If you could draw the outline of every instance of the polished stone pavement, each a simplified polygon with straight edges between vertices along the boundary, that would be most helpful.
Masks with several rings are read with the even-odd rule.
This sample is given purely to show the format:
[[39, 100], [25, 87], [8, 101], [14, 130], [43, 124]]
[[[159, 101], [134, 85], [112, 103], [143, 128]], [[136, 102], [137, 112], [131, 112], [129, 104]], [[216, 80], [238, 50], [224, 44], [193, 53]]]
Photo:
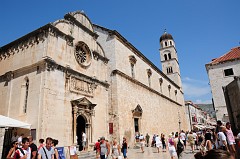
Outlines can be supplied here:
[[[143, 154], [140, 149], [128, 149], [128, 154], [127, 152], [128, 159], [171, 159], [171, 158], [168, 151], [166, 152], [162, 152], [160, 149], [160, 153], [157, 153], [157, 149], [152, 147], [146, 147], [144, 148], [145, 150]], [[184, 150], [182, 159], [194, 159], [194, 155], [190, 150], [190, 146], [189, 148], [188, 145], [186, 150]], [[174, 158], [177, 159], [177, 158], [178, 157]]]

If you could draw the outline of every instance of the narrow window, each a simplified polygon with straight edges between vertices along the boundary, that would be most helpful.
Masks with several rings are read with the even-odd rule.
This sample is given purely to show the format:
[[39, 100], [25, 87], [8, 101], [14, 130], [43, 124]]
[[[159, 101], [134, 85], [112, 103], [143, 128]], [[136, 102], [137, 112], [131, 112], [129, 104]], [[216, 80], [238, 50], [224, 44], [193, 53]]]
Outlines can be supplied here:
[[167, 56], [168, 55], [164, 54], [164, 59], [167, 60]]
[[134, 68], [134, 64], [131, 64], [131, 72], [132, 78], [135, 78]]
[[151, 76], [148, 75], [148, 79], [149, 87], [151, 87]]
[[29, 93], [29, 80], [27, 77], [25, 85], [25, 96], [24, 105], [23, 112], [26, 113], [27, 111], [28, 95]]
[[169, 60], [171, 59], [171, 53], [168, 54]]
[[167, 42], [165, 42], [165, 46], [167, 46]]
[[231, 67], [230, 69], [226, 69], [224, 70], [224, 74], [225, 76], [229, 76], [234, 75], [233, 69]]
[[173, 72], [172, 67], [168, 67], [167, 69], [167, 73], [172, 73]]
[[172, 41], [170, 41], [170, 45], [172, 45]]

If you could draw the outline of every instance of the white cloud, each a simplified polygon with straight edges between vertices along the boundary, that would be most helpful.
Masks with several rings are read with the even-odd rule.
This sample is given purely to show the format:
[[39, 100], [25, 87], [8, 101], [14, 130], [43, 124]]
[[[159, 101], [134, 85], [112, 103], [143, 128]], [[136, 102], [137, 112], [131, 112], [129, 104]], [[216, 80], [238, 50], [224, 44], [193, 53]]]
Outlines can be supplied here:
[[196, 83], [195, 84], [183, 82], [183, 86], [184, 94], [189, 97], [199, 97], [209, 94], [211, 91], [209, 86], [207, 85], [203, 85]]
[[212, 100], [206, 100], [196, 99], [198, 100], [193, 101], [193, 103], [198, 104], [212, 104]]

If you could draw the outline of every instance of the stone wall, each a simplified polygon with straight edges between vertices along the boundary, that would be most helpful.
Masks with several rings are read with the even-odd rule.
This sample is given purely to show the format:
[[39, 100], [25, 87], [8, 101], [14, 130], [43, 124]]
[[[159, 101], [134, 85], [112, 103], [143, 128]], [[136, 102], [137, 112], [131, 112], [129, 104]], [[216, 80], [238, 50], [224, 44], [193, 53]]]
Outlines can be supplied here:
[[[210, 66], [207, 67], [209, 67], [208, 72], [212, 93], [214, 104], [214, 108], [215, 106], [217, 120], [223, 120], [224, 122], [224, 114], [228, 115], [227, 114], [227, 110], [224, 95], [222, 87], [227, 85], [231, 82], [233, 81], [234, 77], [235, 76], [240, 76], [240, 64], [238, 59], [237, 61], [227, 62], [227, 63]], [[224, 70], [231, 68], [232, 68], [234, 73], [234, 76], [228, 76], [224, 76]]]

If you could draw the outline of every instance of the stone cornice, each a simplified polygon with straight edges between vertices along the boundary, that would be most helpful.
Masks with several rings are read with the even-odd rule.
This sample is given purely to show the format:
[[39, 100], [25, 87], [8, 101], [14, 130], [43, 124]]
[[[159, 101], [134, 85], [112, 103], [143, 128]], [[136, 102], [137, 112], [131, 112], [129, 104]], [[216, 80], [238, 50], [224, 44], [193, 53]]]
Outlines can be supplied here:
[[98, 59], [102, 60], [105, 64], [107, 64], [109, 60], [108, 58], [104, 57], [96, 51], [92, 51], [94, 59], [98, 60]]
[[77, 22], [76, 18], [69, 13], [65, 15], [64, 18], [69, 21], [81, 28], [85, 31], [90, 35], [96, 39], [98, 38], [98, 34], [94, 32], [93, 32], [78, 21]]
[[166, 96], [155, 90], [149, 87], [135, 79], [134, 79], [122, 72], [118, 70], [113, 70], [111, 75], [116, 75], [116, 74], [121, 76], [122, 77], [123, 77], [128, 80], [148, 90], [151, 92], [156, 94], [176, 104], [180, 106], [184, 106], [179, 103]]
[[66, 67], [56, 63], [55, 61], [48, 57], [47, 57], [43, 60], [45, 61], [47, 65], [47, 70], [49, 71], [53, 71], [51, 70], [57, 69], [62, 71], [65, 72], [67, 77], [66, 78], [70, 77], [70, 75], [76, 75], [74, 76], [79, 77], [85, 79], [86, 81], [93, 82], [100, 84], [105, 87], [107, 88], [109, 87], [109, 83], [108, 85], [107, 81], [101, 81], [94, 77], [91, 77], [74, 70], [67, 66]]
[[115, 35], [117, 39], [121, 42], [134, 53], [145, 62], [154, 70], [158, 73], [173, 85], [177, 88], [181, 88], [168, 77], [158, 68], [148, 59], [137, 49], [129, 42], [119, 33], [115, 30], [111, 30], [98, 25], [94, 24], [94, 26], [99, 28], [103, 30], [108, 32], [110, 36], [111, 35]]
[[14, 79], [14, 75], [19, 73], [20, 72], [26, 72], [26, 70], [31, 70], [34, 68], [37, 72], [37, 67], [42, 67], [47, 71], [59, 70], [66, 73], [66, 78], [70, 77], [71, 75], [75, 75], [74, 76], [85, 80], [86, 81], [91, 82], [95, 82], [93, 83], [99, 84], [107, 88], [109, 87], [109, 83], [108, 85], [107, 81], [101, 81], [94, 77], [91, 77], [76, 71], [66, 66], [66, 67], [56, 63], [55, 61], [48, 57], [44, 57], [43, 60], [40, 61], [32, 65], [28, 66], [15, 70], [9, 71], [2, 75], [0, 75], [0, 82], [8, 82]]
[[20, 50], [22, 50], [29, 47], [30, 46], [34, 46], [32, 45], [37, 44], [41, 41], [44, 41], [47, 37], [48, 35], [57, 36], [64, 38], [67, 41], [68, 45], [72, 46], [74, 38], [71, 36], [64, 33], [57, 28], [51, 24], [50, 23], [36, 30], [31, 32], [20, 38], [4, 46], [0, 47], [0, 60], [5, 59], [5, 58], [10, 56], [10, 55], [14, 54]]

